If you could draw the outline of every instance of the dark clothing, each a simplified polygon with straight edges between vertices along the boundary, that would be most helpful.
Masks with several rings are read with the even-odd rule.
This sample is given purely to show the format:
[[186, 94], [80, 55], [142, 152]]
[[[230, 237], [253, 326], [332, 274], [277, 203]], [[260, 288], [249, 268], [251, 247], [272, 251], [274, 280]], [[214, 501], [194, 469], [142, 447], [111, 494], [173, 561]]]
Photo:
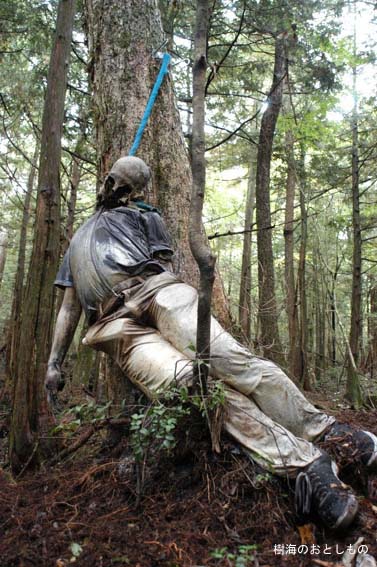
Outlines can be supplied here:
[[99, 305], [112, 294], [114, 286], [126, 278], [144, 273], [157, 274], [166, 271], [164, 261], [170, 260], [173, 253], [169, 236], [163, 221], [156, 211], [142, 211], [135, 206], [126, 207], [122, 206], [109, 210], [102, 210], [97, 212], [77, 230], [65, 255], [54, 285], [61, 287], [74, 287], [88, 319], [91, 323], [96, 319]]

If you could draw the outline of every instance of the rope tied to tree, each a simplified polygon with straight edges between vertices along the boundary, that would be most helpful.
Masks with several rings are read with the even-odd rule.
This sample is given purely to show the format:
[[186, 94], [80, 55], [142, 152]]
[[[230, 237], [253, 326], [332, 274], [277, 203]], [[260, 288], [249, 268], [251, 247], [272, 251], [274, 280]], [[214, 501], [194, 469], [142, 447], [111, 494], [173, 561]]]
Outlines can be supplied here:
[[152, 90], [148, 101], [142, 118], [133, 143], [131, 148], [129, 152], [129, 156], [134, 156], [139, 146], [146, 126], [152, 110], [159, 91], [161, 85], [166, 74], [167, 74], [169, 65], [171, 58], [170, 54], [166, 53], [163, 56], [162, 61], [159, 72]]

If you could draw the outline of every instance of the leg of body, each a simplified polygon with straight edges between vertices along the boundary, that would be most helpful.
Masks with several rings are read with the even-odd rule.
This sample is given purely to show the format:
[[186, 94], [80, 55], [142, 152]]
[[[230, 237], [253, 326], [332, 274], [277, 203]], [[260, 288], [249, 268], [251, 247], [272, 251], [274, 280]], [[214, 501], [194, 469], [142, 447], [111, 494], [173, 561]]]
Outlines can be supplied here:
[[[279, 475], [287, 475], [296, 476], [299, 471], [296, 481], [296, 508], [303, 513], [316, 512], [329, 527], [345, 527], [351, 523], [357, 512], [357, 501], [352, 493], [341, 482], [334, 473], [333, 464], [329, 457], [320, 453], [310, 442], [296, 437], [289, 431], [266, 416], [250, 398], [231, 387], [225, 386], [224, 428], [250, 455], [269, 471]], [[85, 342], [96, 349], [105, 351], [116, 360], [134, 384], [150, 398], [156, 397], [174, 383], [189, 385], [192, 381], [192, 361], [175, 348], [155, 329], [144, 326], [132, 319], [125, 318], [97, 324], [89, 329]]]
[[[211, 374], [245, 395], [252, 398], [263, 413], [299, 437], [312, 441], [320, 437], [335, 419], [318, 410], [311, 404], [281, 369], [272, 362], [254, 355], [238, 342], [218, 324], [213, 317], [211, 329]], [[189, 357], [193, 356], [192, 346], [196, 340], [197, 302], [197, 293], [195, 289], [183, 283], [178, 283], [158, 291], [148, 311], [154, 325], [160, 330], [161, 334], [179, 350]]]
[[[144, 326], [132, 319], [117, 319], [105, 324], [94, 325], [88, 331], [85, 343], [98, 350], [102, 350], [112, 356], [134, 384], [150, 399], [162, 393], [172, 385], [191, 385], [193, 362], [182, 354], [155, 329]], [[225, 386], [224, 428], [249, 454], [263, 466], [275, 474], [284, 475], [295, 475], [298, 469], [303, 469], [320, 456], [320, 452], [308, 441], [297, 438], [282, 426], [276, 423], [264, 414], [251, 399], [231, 387]]]

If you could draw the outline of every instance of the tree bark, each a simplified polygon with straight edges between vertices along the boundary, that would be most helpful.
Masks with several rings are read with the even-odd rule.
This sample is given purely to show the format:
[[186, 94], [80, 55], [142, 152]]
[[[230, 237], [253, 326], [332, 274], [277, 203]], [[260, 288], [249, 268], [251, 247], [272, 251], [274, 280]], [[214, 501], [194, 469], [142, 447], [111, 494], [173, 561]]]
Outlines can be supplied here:
[[[160, 66], [160, 60], [154, 54], [161, 50], [164, 40], [160, 14], [156, 0], [97, 0], [85, 0], [90, 57], [90, 69], [94, 101], [94, 116], [97, 132], [98, 170], [99, 180], [103, 179], [115, 160], [129, 152]], [[189, 158], [182, 131], [170, 75], [166, 75], [137, 153], [152, 169], [152, 177], [147, 197], [152, 204], [160, 208], [172, 238], [175, 251], [174, 268], [184, 280], [195, 285], [198, 271], [190, 250], [188, 238], [188, 210], [190, 202], [192, 179]], [[216, 281], [214, 291], [214, 305], [217, 316], [226, 326], [230, 324], [228, 305], [220, 282]]]
[[325, 367], [326, 326], [326, 298], [323, 292], [323, 287], [318, 267], [320, 266], [320, 258], [317, 246], [316, 245], [313, 255], [313, 265], [314, 302], [315, 320], [315, 376], [317, 381], [321, 384]]
[[245, 231], [243, 241], [241, 273], [240, 285], [239, 308], [239, 322], [246, 341], [250, 342], [251, 338], [251, 260], [252, 230], [255, 204], [256, 172], [256, 161], [255, 148], [253, 145], [251, 154], [246, 201], [245, 220], [244, 227]]
[[15, 373], [15, 390], [12, 415], [10, 455], [13, 469], [17, 470], [26, 464], [34, 464], [46, 448], [38, 433], [51, 424], [43, 386], [47, 362], [51, 343], [54, 296], [53, 284], [59, 261], [60, 219], [60, 180], [59, 175], [61, 152], [61, 140], [68, 67], [74, 14], [74, 0], [59, 0], [55, 37], [50, 61], [43, 115], [34, 241], [25, 295], [28, 307], [22, 312], [19, 355]]
[[346, 392], [345, 396], [357, 410], [362, 404], [363, 400], [357, 368], [358, 363], [361, 338], [361, 320], [362, 284], [362, 236], [360, 212], [359, 167], [359, 127], [357, 83], [357, 66], [356, 59], [357, 55], [356, 24], [356, 6], [354, 6], [353, 41], [353, 57], [354, 61], [352, 70], [353, 80], [353, 97], [354, 101], [352, 115], [352, 158], [351, 162], [352, 178], [352, 220], [353, 242], [352, 275], [351, 314], [349, 337], [349, 344], [347, 362], [347, 375]]
[[300, 204], [301, 224], [301, 236], [299, 253], [298, 280], [300, 311], [299, 325], [300, 331], [300, 369], [301, 373], [299, 379], [304, 389], [310, 391], [312, 388], [308, 368], [308, 328], [307, 305], [306, 282], [306, 263], [307, 235], [308, 231], [307, 224], [306, 191], [305, 153], [302, 146], [300, 160], [300, 196], [299, 200]]
[[331, 273], [331, 287], [328, 291], [329, 301], [330, 321], [331, 333], [329, 333], [329, 356], [333, 367], [337, 366], [337, 323], [336, 316], [337, 318], [336, 307], [336, 292], [337, 280], [339, 272], [341, 265], [341, 260], [336, 252], [336, 256], [335, 269]]
[[197, 0], [194, 47], [193, 84], [193, 106], [192, 149], [192, 172], [193, 180], [190, 210], [189, 231], [189, 239], [191, 250], [199, 268], [200, 276], [198, 299], [198, 318], [196, 342], [196, 355], [198, 362], [195, 367], [197, 378], [201, 385], [202, 391], [207, 392], [207, 385], [208, 367], [210, 360], [211, 301], [215, 272], [215, 258], [212, 254], [203, 230], [202, 215], [205, 192], [206, 173], [205, 154], [205, 135], [204, 131], [205, 117], [205, 97], [207, 58], [207, 43], [209, 19], [209, 7], [208, 0]]
[[369, 339], [369, 351], [368, 355], [367, 364], [369, 371], [370, 376], [370, 380], [374, 380], [376, 375], [377, 361], [377, 286], [371, 277], [370, 290], [370, 307], [368, 331]]
[[73, 235], [73, 230], [75, 215], [77, 196], [78, 188], [80, 183], [81, 177], [81, 173], [80, 162], [77, 157], [73, 157], [72, 161], [70, 181], [70, 192], [67, 210], [67, 214], [65, 232], [65, 243], [64, 248], [67, 249], [70, 241]]
[[0, 236], [0, 289], [1, 289], [6, 259], [7, 255], [8, 243], [8, 237], [5, 233], [1, 233]]
[[[77, 157], [72, 157], [69, 181], [69, 196], [67, 206], [67, 213], [65, 221], [65, 225], [62, 229], [61, 238], [61, 247], [60, 257], [63, 258], [68, 248], [73, 235], [73, 230], [75, 215], [77, 196], [78, 188], [80, 183], [81, 175], [80, 161]], [[59, 290], [56, 297], [55, 313], [59, 312], [63, 299], [64, 294], [63, 290]], [[76, 147], [76, 151], [80, 144], [80, 140]]]
[[8, 372], [14, 381], [14, 374], [19, 352], [19, 344], [21, 328], [21, 323], [23, 307], [23, 298], [25, 271], [26, 246], [28, 226], [30, 215], [30, 207], [35, 178], [37, 171], [37, 163], [39, 151], [39, 144], [36, 144], [32, 164], [29, 173], [25, 197], [23, 205], [23, 211], [19, 242], [16, 276], [15, 279], [12, 304], [10, 330], [7, 350]]
[[268, 105], [262, 117], [258, 147], [256, 182], [256, 212], [257, 228], [259, 301], [260, 342], [264, 355], [278, 363], [283, 363], [282, 349], [279, 336], [277, 310], [275, 292], [275, 283], [272, 238], [270, 202], [270, 173], [273, 142], [276, 123], [281, 107], [284, 81], [287, 71], [287, 60], [285, 46], [285, 40], [278, 36], [275, 41], [275, 60], [272, 87], [267, 101]]
[[285, 250], [285, 275], [286, 309], [288, 321], [289, 340], [288, 369], [290, 376], [295, 380], [300, 381], [302, 374], [301, 354], [300, 350], [297, 293], [294, 265], [294, 214], [295, 196], [297, 180], [296, 167], [294, 153], [294, 141], [292, 132], [288, 130], [285, 136], [285, 140], [287, 164], [286, 198], [284, 232]]
[[[358, 117], [357, 98], [355, 94], [355, 100], [352, 119], [352, 218], [353, 240], [352, 283], [351, 308], [351, 317], [349, 339], [350, 352], [348, 357], [347, 368], [346, 398], [357, 408], [362, 404], [362, 396], [357, 369], [359, 355], [361, 331], [361, 307], [362, 285], [361, 271], [362, 257], [362, 240], [360, 210], [359, 177], [359, 148]], [[354, 94], [356, 91], [355, 87], [356, 77], [356, 68], [353, 69], [354, 79]]]

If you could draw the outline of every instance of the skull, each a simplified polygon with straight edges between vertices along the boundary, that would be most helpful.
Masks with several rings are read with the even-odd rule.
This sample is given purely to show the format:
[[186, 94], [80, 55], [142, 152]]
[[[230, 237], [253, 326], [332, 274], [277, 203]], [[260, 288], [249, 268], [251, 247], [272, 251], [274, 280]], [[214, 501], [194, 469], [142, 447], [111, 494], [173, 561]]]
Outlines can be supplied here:
[[104, 205], [106, 207], [107, 205], [116, 206], [123, 202], [128, 202], [129, 199], [136, 200], [139, 198], [143, 198], [144, 194], [143, 190], [147, 184], [151, 176], [150, 168], [145, 163], [142, 159], [131, 156], [122, 157], [115, 162], [107, 176], [103, 185], [99, 192], [97, 201], [98, 206]]

